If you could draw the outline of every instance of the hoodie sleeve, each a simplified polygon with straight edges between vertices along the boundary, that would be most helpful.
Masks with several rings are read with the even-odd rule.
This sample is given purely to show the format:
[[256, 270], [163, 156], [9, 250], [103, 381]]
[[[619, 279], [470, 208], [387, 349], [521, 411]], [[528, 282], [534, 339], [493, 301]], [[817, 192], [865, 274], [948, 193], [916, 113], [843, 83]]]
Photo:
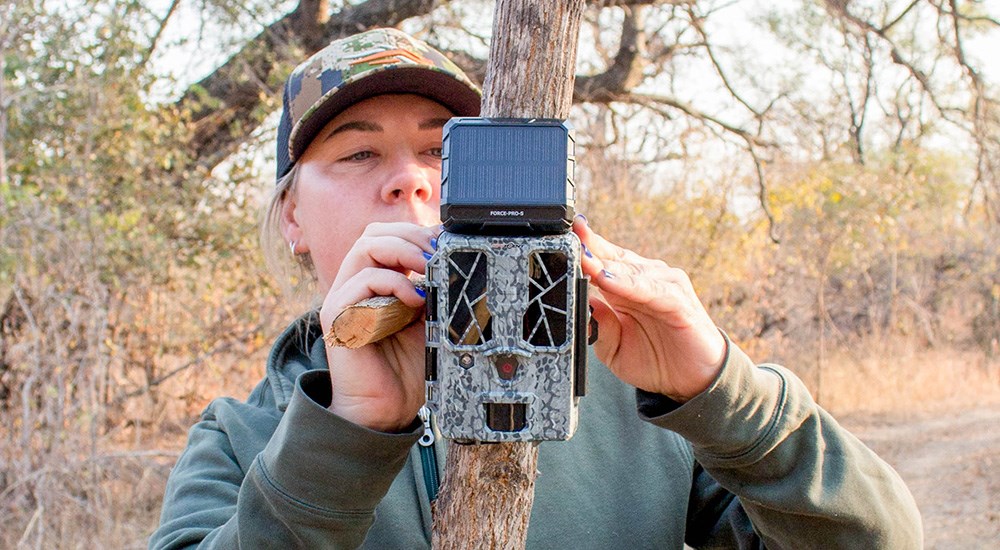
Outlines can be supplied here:
[[[227, 413], [210, 408], [190, 433], [188, 445], [170, 476], [163, 504], [160, 526], [151, 538], [149, 548], [262, 548], [319, 547], [353, 548], [361, 545], [374, 519], [374, 511], [405, 463], [408, 451], [421, 435], [418, 421], [404, 434], [386, 434], [357, 426], [327, 411], [330, 383], [328, 371], [310, 371], [300, 376], [287, 409], [263, 450], [252, 459], [244, 475], [230, 431]], [[236, 424], [246, 419], [232, 419]]]
[[[689, 518], [689, 543], [696, 546], [756, 547], [761, 543], [768, 548], [922, 548], [922, 529], [920, 516], [912, 496], [896, 472], [815, 403], [801, 381], [789, 371], [777, 365], [757, 366], [727, 338], [729, 351], [722, 372], [707, 390], [681, 406], [665, 397], [638, 391], [639, 414], [646, 420], [680, 434], [692, 443], [696, 459], [704, 470], [698, 469], [690, 508], [695, 517]], [[737, 503], [724, 493], [736, 495]]]

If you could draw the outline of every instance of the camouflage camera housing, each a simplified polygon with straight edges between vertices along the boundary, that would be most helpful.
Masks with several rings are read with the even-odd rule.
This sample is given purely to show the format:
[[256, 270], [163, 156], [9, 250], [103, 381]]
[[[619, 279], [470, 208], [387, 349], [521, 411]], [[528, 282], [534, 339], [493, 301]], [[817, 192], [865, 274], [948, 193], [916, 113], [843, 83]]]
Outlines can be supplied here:
[[585, 394], [587, 330], [589, 323], [587, 283], [580, 266], [581, 244], [576, 235], [569, 231], [573, 215], [573, 142], [569, 127], [557, 120], [498, 120], [461, 118], [450, 121], [445, 128], [442, 195], [442, 214], [446, 230], [439, 237], [437, 250], [427, 266], [426, 372], [428, 405], [435, 413], [442, 436], [459, 441], [502, 442], [570, 439], [577, 425], [579, 398]]

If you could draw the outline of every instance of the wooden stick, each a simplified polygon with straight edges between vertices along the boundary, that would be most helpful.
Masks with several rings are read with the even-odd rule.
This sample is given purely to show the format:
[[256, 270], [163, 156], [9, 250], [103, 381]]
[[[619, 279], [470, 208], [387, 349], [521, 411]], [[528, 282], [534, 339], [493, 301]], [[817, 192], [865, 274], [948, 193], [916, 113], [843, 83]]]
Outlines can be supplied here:
[[329, 331], [324, 337], [327, 346], [334, 347], [341, 346], [353, 349], [379, 341], [403, 329], [421, 317], [423, 309], [411, 307], [404, 304], [396, 297], [377, 296], [362, 301], [348, 307], [335, 318]]

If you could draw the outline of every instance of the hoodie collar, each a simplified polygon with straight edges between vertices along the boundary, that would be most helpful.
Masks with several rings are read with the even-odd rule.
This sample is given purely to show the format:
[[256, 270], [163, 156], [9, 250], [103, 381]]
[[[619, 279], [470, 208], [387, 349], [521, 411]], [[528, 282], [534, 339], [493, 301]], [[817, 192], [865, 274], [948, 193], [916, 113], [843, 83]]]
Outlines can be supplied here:
[[293, 394], [296, 380], [302, 373], [312, 370], [327, 370], [328, 366], [319, 318], [319, 310], [311, 310], [291, 323], [276, 340], [267, 360], [267, 379], [274, 393], [276, 405], [281, 412], [285, 410]]

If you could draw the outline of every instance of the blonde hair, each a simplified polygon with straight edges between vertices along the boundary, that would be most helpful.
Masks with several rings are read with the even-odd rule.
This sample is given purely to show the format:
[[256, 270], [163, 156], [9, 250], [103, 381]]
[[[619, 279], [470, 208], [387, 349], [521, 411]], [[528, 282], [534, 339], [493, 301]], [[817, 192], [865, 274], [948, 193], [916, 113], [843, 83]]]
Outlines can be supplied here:
[[296, 191], [299, 174], [298, 164], [294, 164], [289, 172], [278, 180], [275, 186], [268, 195], [261, 213], [260, 230], [260, 243], [264, 259], [269, 270], [281, 287], [290, 298], [303, 299], [313, 294], [316, 277], [314, 267], [309, 253], [292, 255], [289, 243], [285, 241], [281, 229], [281, 217], [285, 203]]

